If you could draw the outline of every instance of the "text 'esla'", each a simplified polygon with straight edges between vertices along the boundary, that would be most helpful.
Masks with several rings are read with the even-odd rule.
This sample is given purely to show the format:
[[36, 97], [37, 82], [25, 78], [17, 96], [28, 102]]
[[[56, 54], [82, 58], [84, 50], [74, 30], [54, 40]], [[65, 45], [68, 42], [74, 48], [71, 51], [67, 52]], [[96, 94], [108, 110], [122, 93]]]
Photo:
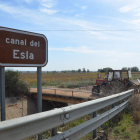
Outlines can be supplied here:
[[[19, 50], [17, 50], [13, 49], [13, 59], [32, 59], [33, 60], [34, 58], [34, 54], [32, 53], [27, 52], [29, 51], [22, 52]], [[6, 43], [10, 44], [21, 45], [22, 46], [26, 46], [27, 44], [27, 40], [26, 39], [24, 40], [15, 39], [11, 38], [13, 39], [7, 38], [6, 39]], [[33, 40], [31, 41], [30, 42], [30, 46], [35, 47], [40, 47], [40, 41], [36, 42]]]

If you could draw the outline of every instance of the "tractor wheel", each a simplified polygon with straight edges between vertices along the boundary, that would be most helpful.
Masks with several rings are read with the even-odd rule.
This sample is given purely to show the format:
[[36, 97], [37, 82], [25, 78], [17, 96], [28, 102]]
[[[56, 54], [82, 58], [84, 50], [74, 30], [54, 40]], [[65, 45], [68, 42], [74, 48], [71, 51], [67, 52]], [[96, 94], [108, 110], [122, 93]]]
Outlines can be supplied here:
[[93, 92], [98, 93], [99, 93], [99, 89], [97, 87], [93, 87], [92, 89], [92, 93], [95, 93]]

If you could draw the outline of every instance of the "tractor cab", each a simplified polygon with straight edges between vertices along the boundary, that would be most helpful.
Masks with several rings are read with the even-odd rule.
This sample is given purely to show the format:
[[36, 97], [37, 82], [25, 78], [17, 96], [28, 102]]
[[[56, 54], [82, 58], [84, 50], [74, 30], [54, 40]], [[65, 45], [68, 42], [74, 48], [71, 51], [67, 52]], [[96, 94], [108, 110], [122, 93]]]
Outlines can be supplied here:
[[108, 70], [107, 75], [106, 73], [107, 77], [106, 75], [107, 82], [116, 81], [116, 80], [121, 82], [125, 84], [124, 85], [128, 84], [129, 83], [129, 79], [131, 76], [131, 71], [125, 70]]
[[110, 81], [117, 79], [117, 80], [123, 78], [128, 78], [129, 80], [130, 74], [128, 70], [109, 70], [107, 73], [107, 80]]
[[98, 78], [96, 80], [96, 85], [93, 86], [92, 92], [94, 92], [99, 93], [100, 91], [100, 86], [105, 85], [108, 83], [112, 82], [113, 81], [118, 81], [124, 84], [124, 86], [128, 86], [129, 82], [129, 78], [131, 77], [131, 71], [125, 70], [108, 70], [108, 71], [105, 75], [104, 79]]

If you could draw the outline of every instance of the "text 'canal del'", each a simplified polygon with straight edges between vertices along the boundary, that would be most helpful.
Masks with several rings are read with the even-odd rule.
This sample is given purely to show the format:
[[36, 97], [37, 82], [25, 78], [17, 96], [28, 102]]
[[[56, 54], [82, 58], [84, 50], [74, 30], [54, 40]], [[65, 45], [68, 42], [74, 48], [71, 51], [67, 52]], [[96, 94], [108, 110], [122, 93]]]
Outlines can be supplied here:
[[[13, 59], [29, 59], [34, 60], [34, 54], [30, 52], [29, 53], [27, 49], [25, 52], [23, 52], [19, 51], [21, 50], [13, 49]], [[6, 40], [5, 40], [7, 44], [19, 45], [23, 46], [27, 46], [27, 39], [22, 40], [10, 38], [6, 38]], [[35, 42], [34, 40], [33, 40], [29, 42], [29, 45], [32, 47], [40, 47], [40, 41]]]

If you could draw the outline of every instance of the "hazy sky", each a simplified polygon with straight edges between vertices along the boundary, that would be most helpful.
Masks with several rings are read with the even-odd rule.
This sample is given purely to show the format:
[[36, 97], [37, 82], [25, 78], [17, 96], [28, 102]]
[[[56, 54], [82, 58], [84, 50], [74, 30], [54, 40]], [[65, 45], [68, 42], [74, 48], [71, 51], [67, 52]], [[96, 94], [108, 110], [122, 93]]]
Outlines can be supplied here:
[[[44, 34], [48, 40], [48, 63], [43, 69], [44, 71], [51, 70], [76, 70], [80, 68], [85, 68], [93, 71], [99, 69], [97, 68], [111, 67], [114, 69], [120, 69], [123, 67], [129, 67], [138, 66], [140, 69], [140, 4], [140, 0], [0, 0], [0, 26], [35, 32]], [[36, 68], [25, 67], [21, 68], [14, 68], [14, 70], [24, 70], [28, 71], [36, 70]]]

